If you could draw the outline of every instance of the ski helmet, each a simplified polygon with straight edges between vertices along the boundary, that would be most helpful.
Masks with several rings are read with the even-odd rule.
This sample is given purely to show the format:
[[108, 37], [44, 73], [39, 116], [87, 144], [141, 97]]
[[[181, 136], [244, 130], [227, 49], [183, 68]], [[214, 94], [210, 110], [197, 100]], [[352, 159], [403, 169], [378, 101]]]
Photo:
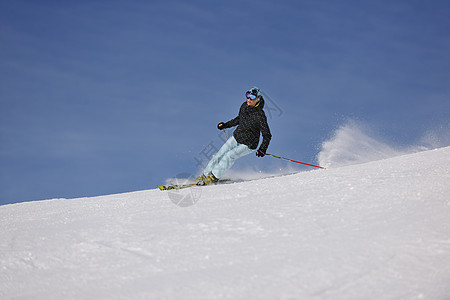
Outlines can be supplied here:
[[256, 96], [258, 99], [261, 98], [261, 92], [259, 88], [255, 86], [253, 87], [246, 92], [246, 94], [249, 93]]

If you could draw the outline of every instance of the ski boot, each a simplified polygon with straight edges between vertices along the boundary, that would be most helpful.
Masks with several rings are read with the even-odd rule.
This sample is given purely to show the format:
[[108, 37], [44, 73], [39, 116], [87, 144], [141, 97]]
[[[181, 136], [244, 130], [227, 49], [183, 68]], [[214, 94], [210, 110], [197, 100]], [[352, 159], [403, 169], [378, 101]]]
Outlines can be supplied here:
[[202, 175], [196, 179], [198, 180], [197, 185], [201, 186], [206, 185], [214, 184], [218, 182], [219, 180], [219, 179], [215, 177], [211, 172], [209, 176]]

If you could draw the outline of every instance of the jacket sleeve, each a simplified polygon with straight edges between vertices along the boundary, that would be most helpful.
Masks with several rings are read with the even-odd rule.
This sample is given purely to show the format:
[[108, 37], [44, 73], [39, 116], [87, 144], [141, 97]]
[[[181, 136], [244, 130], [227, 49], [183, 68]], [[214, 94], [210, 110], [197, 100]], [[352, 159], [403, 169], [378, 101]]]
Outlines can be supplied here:
[[239, 125], [240, 121], [240, 116], [242, 112], [244, 107], [245, 107], [246, 103], [243, 103], [240, 108], [238, 116], [231, 120], [225, 123], [224, 124], [224, 128], [228, 128], [233, 127]]
[[239, 125], [239, 116], [237, 116], [237, 117], [229, 121], [224, 123], [224, 128], [228, 128], [233, 127]]
[[263, 137], [263, 140], [259, 148], [260, 151], [264, 153], [266, 153], [268, 147], [272, 136], [269, 128], [265, 114], [263, 114], [260, 119], [260, 130]]

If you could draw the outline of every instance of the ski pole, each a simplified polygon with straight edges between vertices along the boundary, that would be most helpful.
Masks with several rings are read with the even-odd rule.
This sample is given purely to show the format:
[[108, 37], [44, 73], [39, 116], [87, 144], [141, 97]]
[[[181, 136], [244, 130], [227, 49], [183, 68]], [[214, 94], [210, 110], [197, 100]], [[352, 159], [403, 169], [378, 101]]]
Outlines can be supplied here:
[[313, 167], [324, 169], [326, 169], [326, 168], [319, 166], [310, 164], [297, 161], [287, 158], [282, 157], [275, 155], [266, 153], [266, 155], [280, 159], [286, 160], [292, 162], [301, 164]]
[[222, 129], [225, 135], [226, 139], [227, 141], [228, 139], [228, 137], [226, 132], [225, 129]]

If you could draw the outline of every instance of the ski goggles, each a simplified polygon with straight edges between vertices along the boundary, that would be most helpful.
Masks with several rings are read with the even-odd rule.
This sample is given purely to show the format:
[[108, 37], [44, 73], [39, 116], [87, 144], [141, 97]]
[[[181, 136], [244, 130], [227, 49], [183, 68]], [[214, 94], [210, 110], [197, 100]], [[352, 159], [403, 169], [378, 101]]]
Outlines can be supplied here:
[[246, 98], [253, 100], [254, 100], [258, 97], [256, 96], [250, 92], [246, 92]]

